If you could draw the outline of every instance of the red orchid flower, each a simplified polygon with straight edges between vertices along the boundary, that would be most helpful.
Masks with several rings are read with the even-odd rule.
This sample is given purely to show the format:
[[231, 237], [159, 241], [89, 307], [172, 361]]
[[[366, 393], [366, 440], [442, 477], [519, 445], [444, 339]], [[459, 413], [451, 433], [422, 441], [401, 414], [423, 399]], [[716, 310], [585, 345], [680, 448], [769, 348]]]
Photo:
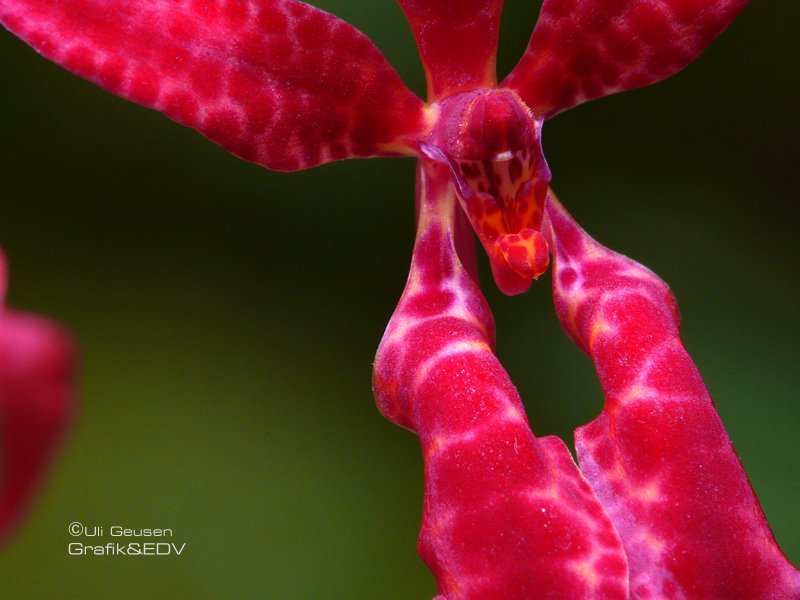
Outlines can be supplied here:
[[75, 402], [74, 377], [74, 352], [71, 339], [61, 327], [41, 317], [17, 312], [3, 307], [7, 285], [7, 271], [4, 255], [0, 252], [0, 461], [0, 544], [4, 544], [24, 516], [59, 445], [68, 426]]
[[[389, 420], [419, 433], [425, 462], [425, 502], [419, 550], [436, 576], [441, 599], [590, 598], [800, 598], [800, 576], [780, 551], [700, 377], [679, 340], [677, 307], [666, 285], [649, 270], [593, 241], [561, 206], [549, 189], [550, 173], [540, 147], [544, 120], [583, 101], [657, 82], [679, 71], [701, 53], [743, 8], [746, 0], [545, 0], [527, 51], [511, 74], [498, 86], [494, 68], [502, 0], [398, 0], [413, 30], [426, 72], [429, 94], [425, 103], [411, 93], [375, 46], [351, 25], [297, 0], [151, 0], [135, 3], [106, 0], [0, 0], [0, 22], [47, 58], [121, 96], [156, 109], [197, 130], [239, 156], [276, 170], [297, 170], [348, 157], [407, 155], [419, 158], [417, 185], [418, 231], [408, 283], [378, 351], [372, 380], [379, 408]], [[607, 400], [601, 416], [576, 432], [579, 469], [561, 440], [533, 436], [517, 393], [494, 353], [494, 321], [478, 286], [471, 229], [485, 248], [497, 286], [510, 295], [525, 292], [553, 258], [555, 306], [565, 330], [596, 366]]]

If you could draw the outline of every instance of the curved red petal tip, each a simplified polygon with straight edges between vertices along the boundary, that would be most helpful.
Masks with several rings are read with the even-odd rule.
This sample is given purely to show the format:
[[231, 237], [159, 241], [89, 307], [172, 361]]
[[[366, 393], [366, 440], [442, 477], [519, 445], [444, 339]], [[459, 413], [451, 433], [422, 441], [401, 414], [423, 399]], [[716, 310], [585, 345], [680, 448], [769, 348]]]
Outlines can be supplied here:
[[429, 100], [435, 101], [457, 92], [496, 86], [495, 66], [502, 0], [397, 0], [412, 28], [427, 76]]
[[458, 259], [456, 217], [458, 208], [449, 168], [429, 160], [420, 171], [419, 228], [408, 283], [377, 352], [373, 381], [378, 406], [387, 418], [419, 433], [425, 464], [425, 497], [419, 552], [436, 577], [441, 600], [528, 600], [535, 598], [627, 599], [627, 560], [619, 539], [601, 505], [577, 469], [564, 443], [555, 438], [536, 439], [529, 428], [519, 396], [492, 350], [494, 335], [493, 321], [484, 297]]
[[598, 244], [584, 232], [552, 196], [547, 200], [545, 231], [553, 251], [553, 290], [558, 313], [565, 330], [590, 356], [596, 367], [606, 400], [604, 411], [595, 421], [576, 430], [576, 445], [580, 468], [611, 517], [625, 545], [630, 567], [630, 590], [633, 598], [678, 598], [697, 600], [740, 598], [768, 600], [800, 598], [800, 575], [779, 549], [735, 451], [696, 368], [680, 341], [676, 308], [666, 283], [641, 265]]
[[743, 9], [748, 0], [545, 0], [527, 50], [518, 64], [502, 85], [517, 92], [538, 114], [550, 116], [583, 102], [613, 93], [645, 86], [662, 80], [681, 70], [701, 53], [731, 22]]
[[6, 542], [27, 511], [68, 426], [75, 404], [74, 372], [75, 368], [74, 348], [69, 336], [60, 326], [40, 317], [0, 309], [0, 543]]
[[410, 154], [424, 124], [423, 103], [407, 89], [385, 58], [365, 35], [333, 16], [296, 0], [265, 0], [258, 2], [230, 2], [226, 0], [124, 2], [120, 0], [0, 0], [0, 23], [52, 61], [122, 97], [161, 111], [171, 118], [198, 131], [240, 157], [276, 170], [296, 170], [347, 157]]

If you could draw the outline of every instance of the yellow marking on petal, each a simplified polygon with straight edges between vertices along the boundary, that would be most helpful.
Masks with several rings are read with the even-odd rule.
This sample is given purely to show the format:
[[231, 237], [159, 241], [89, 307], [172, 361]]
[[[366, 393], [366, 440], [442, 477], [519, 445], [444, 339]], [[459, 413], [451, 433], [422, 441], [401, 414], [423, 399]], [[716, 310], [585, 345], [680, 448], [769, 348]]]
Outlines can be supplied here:
[[570, 566], [570, 568], [583, 579], [589, 583], [593, 588], [599, 583], [599, 578], [593, 566], [586, 560], [573, 562]]
[[515, 406], [511, 405], [506, 409], [504, 417], [507, 421], [516, 422], [520, 422], [525, 420], [521, 412]]
[[652, 482], [647, 485], [635, 488], [633, 492], [635, 496], [639, 499], [649, 503], [658, 502], [662, 497], [660, 487], [657, 482]]
[[613, 327], [606, 320], [601, 317], [598, 317], [593, 324], [589, 335], [588, 346], [591, 352], [598, 337], [599, 336], [613, 331]]
[[642, 398], [648, 395], [650, 390], [647, 386], [637, 383], [627, 388], [623, 394], [619, 398], [619, 402], [624, 403], [628, 403]]
[[430, 440], [427, 445], [427, 451], [429, 456], [437, 454], [447, 443], [445, 436], [439, 435], [434, 435]]
[[[440, 106], [436, 103], [426, 103], [423, 107], [423, 117], [427, 131], [429, 131], [435, 126], [438, 121], [440, 113]], [[425, 137], [421, 136], [421, 139], [425, 139]]]
[[424, 381], [431, 370], [438, 362], [448, 357], [463, 353], [474, 353], [487, 352], [491, 354], [492, 350], [486, 342], [475, 340], [470, 340], [466, 341], [458, 341], [449, 344], [423, 363], [419, 368], [417, 374], [414, 379], [414, 390]]
[[447, 346], [433, 358], [441, 356], [442, 358], [449, 355], [457, 354], [463, 352], [481, 352], [485, 351], [491, 353], [491, 349], [486, 342], [474, 340], [456, 342]]
[[553, 501], [557, 504], [560, 499], [560, 496], [558, 486], [558, 473], [557, 469], [549, 459], [547, 462], [549, 470], [552, 476], [551, 480], [552, 482], [547, 488], [533, 487], [530, 488], [524, 492], [525, 497], [534, 502], [545, 500]]
[[461, 442], [469, 442], [473, 441], [478, 433], [476, 430], [481, 429], [481, 425], [477, 425], [472, 428], [460, 433], [447, 435], [437, 435], [433, 437], [427, 445], [428, 456], [432, 456], [440, 452], [449, 446]]
[[664, 542], [647, 531], [641, 531], [638, 537], [640, 542], [647, 545], [654, 550], [659, 554], [663, 552], [666, 546]]

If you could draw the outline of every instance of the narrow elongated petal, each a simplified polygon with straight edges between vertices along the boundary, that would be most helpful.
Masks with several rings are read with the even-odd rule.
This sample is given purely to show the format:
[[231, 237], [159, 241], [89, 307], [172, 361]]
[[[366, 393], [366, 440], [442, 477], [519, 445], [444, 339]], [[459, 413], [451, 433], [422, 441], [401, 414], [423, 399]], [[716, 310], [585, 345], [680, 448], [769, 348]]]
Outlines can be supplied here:
[[581, 469], [610, 515], [624, 543], [630, 567], [630, 589], [633, 598], [675, 598], [703, 600], [800, 598], [800, 576], [778, 547], [744, 471], [697, 370], [679, 339], [677, 308], [667, 285], [648, 269], [592, 240], [552, 196], [547, 202], [545, 231], [554, 253], [554, 290], [557, 312], [566, 331], [595, 363], [606, 400], [603, 412], [595, 421], [576, 430], [576, 445]]
[[190, 1], [144, 0], [128, 3], [118, 0], [0, 0], [0, 22], [50, 60], [118, 95], [163, 112], [175, 120], [197, 130], [240, 157], [277, 170], [296, 170], [347, 157], [413, 153], [413, 143], [422, 125], [422, 102], [408, 90], [377, 48], [358, 30], [325, 12], [295, 0], [196, 0]]
[[2, 308], [2, 292], [5, 288], [5, 264], [0, 253], [0, 544], [6, 541], [27, 510], [57, 449], [67, 427], [74, 406], [74, 350], [68, 335], [56, 324], [37, 316], [27, 315]]
[[412, 28], [426, 72], [429, 100], [434, 101], [457, 92], [496, 86], [496, 57], [502, 0], [398, 0]]
[[698, 56], [730, 23], [743, 9], [748, 0], [545, 0], [527, 50], [518, 64], [502, 85], [516, 91], [537, 114], [549, 116], [591, 99], [655, 83], [677, 73]]
[[534, 438], [517, 393], [492, 350], [494, 334], [492, 315], [476, 284], [462, 266], [457, 254], [456, 199], [448, 167], [432, 161], [422, 169], [419, 229], [408, 283], [378, 351], [373, 379], [377, 403], [386, 418], [419, 433], [425, 464], [425, 504], [418, 550], [436, 576], [441, 600], [529, 600], [533, 598], [608, 599], [627, 598], [627, 564], [621, 543], [602, 507], [579, 472], [565, 445], [557, 437]]

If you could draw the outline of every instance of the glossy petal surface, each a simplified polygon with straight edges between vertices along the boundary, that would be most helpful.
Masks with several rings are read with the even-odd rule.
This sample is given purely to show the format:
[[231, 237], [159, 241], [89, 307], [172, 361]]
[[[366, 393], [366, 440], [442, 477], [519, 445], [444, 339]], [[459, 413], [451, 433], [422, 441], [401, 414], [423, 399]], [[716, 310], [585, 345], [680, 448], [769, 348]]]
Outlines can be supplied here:
[[591, 99], [655, 83], [679, 71], [692, 61], [722, 32], [744, 7], [748, 0], [545, 0], [536, 26], [527, 49], [521, 60], [503, 84], [519, 93], [537, 114], [549, 116]]
[[778, 548], [744, 471], [699, 374], [679, 338], [677, 309], [668, 286], [647, 268], [604, 247], [588, 236], [552, 196], [547, 202], [545, 232], [554, 251], [554, 292], [557, 312], [566, 331], [595, 364], [606, 400], [602, 415], [575, 433], [580, 468], [608, 511], [624, 543], [630, 567], [630, 589], [633, 598], [728, 599], [787, 599], [800, 597], [800, 576]]
[[290, 0], [240, 1], [208, 0], [123, 2], [118, 0], [0, 0], [0, 22], [47, 58], [121, 96], [163, 112], [180, 123], [196, 129], [240, 157], [279, 170], [295, 170], [346, 157], [413, 153], [413, 142], [422, 124], [422, 103], [405, 86], [377, 48], [363, 34], [337, 18], [301, 2]]
[[373, 378], [377, 404], [387, 419], [419, 433], [425, 464], [425, 501], [419, 550], [436, 577], [441, 600], [529, 600], [533, 598], [627, 598], [627, 564], [621, 543], [603, 509], [575, 465], [564, 443], [554, 437], [536, 439], [529, 428], [519, 396], [492, 350], [494, 329], [489, 307], [457, 256], [456, 199], [448, 167], [430, 160], [422, 170], [419, 229], [408, 283], [379, 349]]
[[456, 92], [470, 90], [481, 87], [493, 87], [496, 83], [495, 65], [502, 0], [398, 0], [412, 28], [426, 72], [430, 100], [437, 100]]
[[0, 253], [0, 543], [5, 542], [26, 511], [66, 430], [74, 406], [74, 350], [68, 335], [58, 326], [45, 319], [8, 310], [2, 307], [2, 293], [5, 288], [5, 266]]

